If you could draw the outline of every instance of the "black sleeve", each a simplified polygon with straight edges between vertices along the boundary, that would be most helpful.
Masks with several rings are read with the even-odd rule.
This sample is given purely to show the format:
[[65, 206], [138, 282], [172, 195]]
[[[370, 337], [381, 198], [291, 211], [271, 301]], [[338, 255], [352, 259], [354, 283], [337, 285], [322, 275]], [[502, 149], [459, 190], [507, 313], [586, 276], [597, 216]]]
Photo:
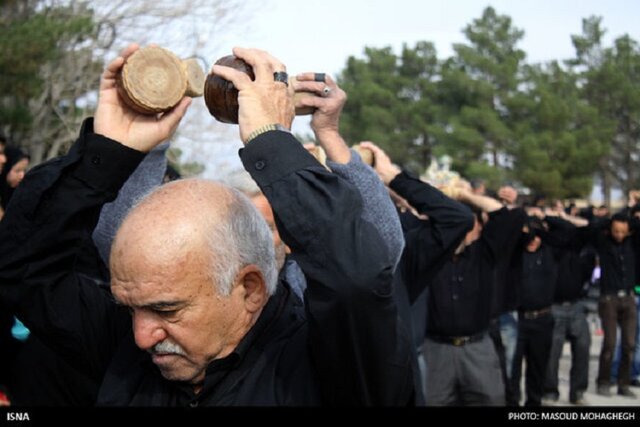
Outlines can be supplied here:
[[[634, 215], [631, 215], [629, 221], [629, 226], [631, 233], [630, 239], [635, 253], [636, 259], [636, 265], [640, 266], [640, 219]], [[636, 267], [636, 276], [640, 279], [640, 267]]]
[[489, 220], [483, 230], [481, 237], [481, 241], [494, 263], [510, 258], [512, 253], [521, 241], [522, 229], [527, 217], [525, 211], [521, 208], [508, 209], [504, 207], [489, 214]]
[[638, 234], [640, 231], [640, 218], [639, 218], [634, 215], [629, 217], [629, 224], [630, 230], [634, 233]]
[[585, 235], [586, 237], [586, 241], [594, 246], [598, 250], [602, 249], [603, 245], [605, 245], [607, 237], [606, 234], [610, 225], [610, 220], [606, 218], [595, 218], [590, 221]]
[[400, 324], [392, 290], [392, 268], [385, 245], [375, 227], [361, 218], [362, 201], [355, 187], [322, 167], [293, 136], [285, 132], [271, 131], [258, 136], [240, 152], [244, 165], [271, 203], [280, 235], [291, 249], [307, 279], [308, 286], [304, 296], [309, 326], [309, 350], [317, 373], [324, 402], [331, 405], [407, 405], [413, 397], [411, 358], [413, 349], [409, 337]]
[[90, 238], [103, 204], [114, 199], [120, 187], [143, 158], [143, 154], [92, 132], [92, 123], [89, 119], [83, 126], [80, 138], [68, 155], [38, 166], [29, 172], [15, 193], [0, 226], [0, 300], [9, 306], [34, 334], [68, 362], [94, 379], [101, 379], [113, 352], [121, 336], [130, 330], [130, 319], [125, 310], [115, 306], [109, 292], [81, 279], [75, 270], [79, 251], [86, 239]]
[[573, 246], [578, 238], [578, 228], [570, 222], [558, 217], [546, 217], [545, 221], [549, 227], [548, 231], [543, 233], [542, 240], [554, 248], [561, 248], [566, 249]]
[[402, 172], [390, 182], [390, 188], [404, 198], [420, 213], [428, 216], [428, 221], [421, 221], [419, 226], [405, 232], [405, 246], [400, 267], [402, 272], [404, 285], [408, 288], [409, 297], [411, 304], [420, 295], [438, 269], [446, 260], [450, 259], [458, 245], [462, 242], [467, 232], [473, 228], [474, 220], [473, 215], [468, 207], [446, 196], [438, 189], [406, 173]]

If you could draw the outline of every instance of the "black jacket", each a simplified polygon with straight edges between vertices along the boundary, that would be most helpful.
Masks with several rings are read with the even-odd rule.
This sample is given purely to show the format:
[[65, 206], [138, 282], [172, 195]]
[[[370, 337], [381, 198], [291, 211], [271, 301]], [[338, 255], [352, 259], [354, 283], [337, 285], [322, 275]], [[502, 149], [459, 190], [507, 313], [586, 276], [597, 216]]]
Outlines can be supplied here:
[[517, 245], [517, 240], [513, 237], [520, 234], [526, 216], [522, 209], [512, 209], [502, 208], [489, 214], [490, 218], [482, 232], [480, 238], [465, 248], [461, 254], [450, 257], [440, 270], [429, 290], [427, 333], [432, 336], [470, 336], [484, 331], [489, 328], [494, 298], [493, 293], [499, 290], [495, 283], [498, 269], [503, 261], [510, 258]]
[[572, 302], [577, 300], [585, 295], [585, 283], [589, 281], [595, 262], [593, 255], [585, 254], [584, 248], [587, 244], [589, 235], [587, 227], [577, 227], [565, 220], [555, 217], [547, 217], [545, 221], [549, 227], [549, 232], [543, 233], [542, 237], [560, 253], [557, 280], [554, 301], [555, 303]]
[[403, 221], [403, 228], [405, 240], [405, 247], [400, 261], [399, 268], [402, 280], [407, 288], [410, 303], [413, 304], [426, 289], [430, 281], [438, 272], [444, 263], [449, 260], [457, 247], [464, 238], [467, 232], [473, 228], [474, 220], [473, 215], [468, 207], [446, 196], [438, 189], [410, 175], [406, 172], [402, 172], [389, 183], [390, 188], [404, 198], [420, 213], [428, 216], [428, 220], [419, 220]]
[[392, 292], [392, 263], [374, 227], [361, 219], [362, 202], [355, 188], [319, 165], [289, 133], [273, 131], [260, 135], [240, 152], [242, 161], [271, 203], [281, 236], [293, 252], [308, 281], [304, 309], [285, 283], [280, 283], [277, 293], [269, 301], [257, 322], [231, 355], [210, 363], [202, 390], [196, 397], [191, 386], [163, 379], [147, 353], [135, 347], [128, 310], [115, 304], [108, 290], [95, 285], [75, 271], [79, 248], [90, 237], [103, 204], [114, 199], [118, 190], [142, 159], [143, 154], [92, 132], [91, 121], [84, 124], [79, 141], [68, 155], [34, 168], [21, 184], [0, 227], [0, 300], [12, 307], [25, 324], [48, 345], [85, 374], [102, 382], [97, 404], [104, 405], [168, 406], [199, 405], [406, 405], [413, 397], [411, 361], [413, 348], [400, 324]]

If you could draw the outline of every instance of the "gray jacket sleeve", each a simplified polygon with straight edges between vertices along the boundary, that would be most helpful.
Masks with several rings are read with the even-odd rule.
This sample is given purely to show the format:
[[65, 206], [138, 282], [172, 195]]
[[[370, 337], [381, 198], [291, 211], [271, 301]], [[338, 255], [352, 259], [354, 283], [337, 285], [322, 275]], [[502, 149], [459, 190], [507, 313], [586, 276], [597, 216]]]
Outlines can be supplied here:
[[328, 161], [327, 164], [334, 173], [354, 185], [362, 196], [363, 204], [362, 219], [372, 224], [381, 235], [386, 245], [394, 266], [398, 263], [404, 248], [404, 239], [401, 224], [397, 212], [386, 188], [374, 170], [363, 162], [357, 152], [351, 150], [351, 160], [346, 165]]
[[163, 143], [148, 153], [120, 190], [117, 197], [113, 202], [105, 204], [101, 211], [98, 223], [92, 236], [94, 243], [103, 261], [108, 265], [111, 245], [119, 226], [131, 208], [154, 189], [162, 184], [167, 164], [165, 153], [169, 147], [169, 143]]

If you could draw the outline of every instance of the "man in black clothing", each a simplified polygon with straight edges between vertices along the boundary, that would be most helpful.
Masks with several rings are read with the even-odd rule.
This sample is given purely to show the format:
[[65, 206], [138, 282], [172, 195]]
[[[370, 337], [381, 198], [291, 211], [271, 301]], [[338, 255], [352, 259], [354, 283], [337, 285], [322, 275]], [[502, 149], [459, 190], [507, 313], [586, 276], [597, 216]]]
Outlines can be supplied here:
[[398, 195], [405, 199], [421, 218], [414, 216], [410, 221], [405, 219], [405, 248], [400, 261], [401, 276], [408, 289], [409, 299], [412, 304], [424, 290], [429, 280], [447, 261], [464, 239], [473, 226], [473, 215], [467, 207], [447, 196], [438, 189], [394, 165], [384, 151], [370, 142], [363, 142], [359, 146], [372, 150], [375, 158], [374, 168], [384, 183]]
[[[436, 275], [429, 289], [427, 327], [425, 345], [428, 384], [427, 405], [505, 405], [505, 387], [498, 354], [489, 333], [493, 287], [499, 260], [510, 257], [518, 240], [511, 237], [520, 234], [525, 218], [523, 209], [508, 209], [495, 199], [463, 191], [456, 197], [476, 210], [474, 227]], [[490, 215], [487, 224], [483, 226], [482, 215], [484, 211]]]
[[604, 339], [600, 356], [597, 383], [597, 391], [599, 395], [610, 396], [610, 376], [613, 353], [616, 345], [616, 328], [620, 325], [622, 346], [622, 350], [618, 374], [618, 394], [629, 397], [636, 397], [629, 387], [631, 365], [635, 343], [636, 323], [636, 304], [633, 290], [636, 278], [636, 263], [638, 251], [638, 236], [630, 233], [630, 223], [636, 229], [637, 219], [631, 219], [623, 214], [616, 214], [609, 220], [591, 223], [591, 242], [596, 249], [601, 266], [600, 295], [598, 309], [604, 332]]
[[139, 115], [124, 105], [117, 94], [116, 77], [126, 58], [138, 48], [132, 45], [108, 66], [103, 76], [95, 122], [85, 122], [78, 142], [67, 156], [34, 169], [14, 196], [15, 200], [0, 228], [0, 299], [12, 306], [31, 331], [86, 374], [102, 381], [97, 404], [121, 406], [273, 405], [406, 405], [414, 395], [411, 364], [412, 348], [399, 320], [392, 290], [392, 263], [375, 228], [361, 218], [361, 201], [354, 188], [319, 165], [289, 133], [277, 129], [290, 127], [294, 112], [292, 98], [284, 83], [273, 78], [285, 66], [265, 52], [236, 48], [233, 53], [253, 66], [256, 80], [228, 67], [214, 66], [213, 72], [232, 82], [239, 91], [240, 136], [246, 147], [240, 152], [243, 163], [271, 203], [281, 237], [289, 245], [308, 281], [304, 308], [281, 277], [278, 283], [271, 231], [247, 199], [227, 187], [198, 180], [184, 180], [165, 185], [145, 199], [127, 217], [117, 235], [111, 252], [111, 295], [74, 272], [79, 244], [91, 234], [102, 205], [113, 198], [146, 152], [165, 139], [174, 131], [190, 103], [186, 99], [161, 117]]
[[553, 241], [543, 222], [544, 214], [540, 208], [534, 208], [529, 212], [538, 215], [528, 218], [528, 235], [525, 239], [525, 248], [522, 254], [522, 273], [520, 285], [520, 298], [518, 314], [518, 338], [513, 362], [508, 401], [509, 405], [518, 405], [520, 400], [520, 383], [523, 359], [526, 360], [526, 379], [525, 383], [526, 395], [525, 406], [540, 406], [543, 394], [545, 376], [550, 353], [554, 324], [551, 307], [554, 300], [560, 255], [554, 248]]
[[[380, 148], [369, 142], [364, 142], [359, 145], [374, 152], [374, 167], [383, 182], [398, 196], [402, 198], [414, 212], [400, 213], [405, 241], [405, 247], [398, 266], [396, 291], [403, 319], [411, 331], [420, 363], [424, 362], [422, 355], [427, 319], [427, 288], [433, 278], [452, 255], [473, 225], [473, 217], [470, 210], [462, 204], [444, 195], [442, 191], [398, 168]], [[428, 388], [429, 378], [425, 380], [426, 372], [421, 377], [423, 391]]]
[[555, 402], [559, 400], [558, 381], [558, 368], [565, 341], [569, 340], [571, 347], [571, 367], [569, 387], [569, 401], [574, 404], [585, 404], [584, 393], [587, 389], [588, 381], [589, 356], [591, 340], [584, 302], [585, 289], [584, 284], [589, 281], [595, 263], [594, 256], [588, 251], [584, 251], [587, 220], [566, 215], [563, 209], [558, 212], [559, 217], [550, 216], [550, 212], [546, 212], [545, 221], [549, 228], [549, 236], [555, 240], [555, 245], [560, 257], [552, 312], [554, 324], [550, 354], [545, 377], [544, 392], [544, 400]]

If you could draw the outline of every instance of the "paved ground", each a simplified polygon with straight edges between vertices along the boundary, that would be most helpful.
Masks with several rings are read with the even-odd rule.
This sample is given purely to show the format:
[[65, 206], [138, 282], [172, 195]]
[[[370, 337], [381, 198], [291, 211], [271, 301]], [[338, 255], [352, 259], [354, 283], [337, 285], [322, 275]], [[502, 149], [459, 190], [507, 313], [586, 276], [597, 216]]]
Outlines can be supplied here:
[[[588, 406], [640, 406], [640, 388], [636, 387], [631, 387], [637, 396], [635, 399], [616, 395], [617, 386], [611, 386], [612, 397], [604, 397], [596, 394], [595, 390], [596, 388], [595, 380], [597, 376], [598, 368], [598, 361], [602, 340], [602, 336], [596, 333], [596, 328], [597, 322], [590, 322], [592, 337], [591, 353], [589, 369], [589, 385], [585, 396]], [[560, 363], [559, 374], [559, 384], [560, 398], [556, 405], [565, 406], [573, 406], [568, 402], [569, 376], [571, 361], [569, 344], [565, 342], [565, 345]]]

